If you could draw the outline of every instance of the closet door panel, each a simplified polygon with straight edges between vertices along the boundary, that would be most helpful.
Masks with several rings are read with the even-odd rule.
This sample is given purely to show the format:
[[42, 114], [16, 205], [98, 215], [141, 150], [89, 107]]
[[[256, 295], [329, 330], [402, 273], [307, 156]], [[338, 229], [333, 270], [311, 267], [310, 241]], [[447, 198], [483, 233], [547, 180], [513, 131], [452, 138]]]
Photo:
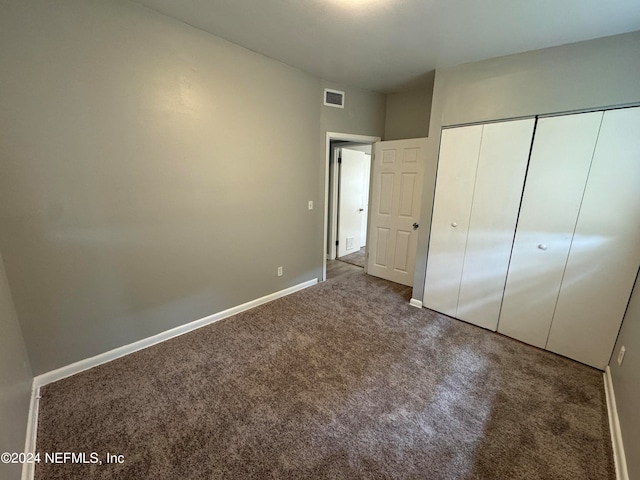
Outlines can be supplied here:
[[533, 146], [507, 279], [498, 327], [499, 332], [543, 349], [546, 344], [585, 186], [602, 118], [602, 111], [591, 113], [538, 119]]
[[640, 262], [640, 107], [605, 112], [584, 196], [548, 342], [547, 349], [601, 369], [606, 367], [628, 302]]
[[476, 177], [456, 318], [496, 331], [514, 236], [526, 170], [530, 152], [535, 118], [522, 120], [489, 124], [484, 127]]
[[455, 317], [463, 264], [479, 152], [480, 148], [483, 125], [444, 129], [442, 133], [428, 255], [423, 306], [451, 316]]

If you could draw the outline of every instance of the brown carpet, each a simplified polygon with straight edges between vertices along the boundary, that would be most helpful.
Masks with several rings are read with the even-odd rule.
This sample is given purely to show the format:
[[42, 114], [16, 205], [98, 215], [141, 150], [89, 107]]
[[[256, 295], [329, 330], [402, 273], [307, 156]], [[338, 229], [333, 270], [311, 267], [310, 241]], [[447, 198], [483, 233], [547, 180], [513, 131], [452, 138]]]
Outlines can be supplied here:
[[359, 251], [337, 258], [337, 260], [344, 262], [364, 268], [365, 264], [365, 251], [366, 247], [362, 247]]
[[37, 444], [39, 452], [97, 452], [101, 458], [108, 452], [125, 456], [122, 464], [99, 465], [37, 464], [36, 479], [302, 479], [568, 479], [615, 479], [601, 372], [589, 367], [447, 317], [408, 305], [410, 288], [354, 272], [42, 388]]

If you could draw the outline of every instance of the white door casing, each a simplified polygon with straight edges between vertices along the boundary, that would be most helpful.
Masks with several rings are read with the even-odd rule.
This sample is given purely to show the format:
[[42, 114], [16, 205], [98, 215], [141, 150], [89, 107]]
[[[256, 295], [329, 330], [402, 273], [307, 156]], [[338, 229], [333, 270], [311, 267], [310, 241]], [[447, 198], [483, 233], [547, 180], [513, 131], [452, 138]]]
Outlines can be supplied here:
[[366, 229], [366, 214], [364, 197], [368, 189], [369, 179], [367, 173], [367, 163], [370, 159], [364, 152], [342, 148], [341, 153], [338, 216], [338, 257], [359, 251], [361, 247], [365, 245], [365, 236], [362, 231], [363, 221]]
[[[360, 144], [371, 144], [381, 140], [380, 137], [336, 132], [325, 132], [325, 139], [324, 184], [324, 205], [323, 214], [324, 218], [323, 225], [323, 238], [328, 243], [330, 234], [334, 229], [330, 228], [330, 222], [334, 221], [335, 217], [333, 213], [329, 208], [331, 192], [335, 190], [332, 185], [330, 189], [330, 173], [332, 168], [331, 155], [332, 150], [331, 141], [339, 141], [354, 142]], [[328, 247], [329, 255], [327, 255], [327, 245], [324, 241], [322, 244], [322, 271], [318, 281], [326, 281], [326, 263], [329, 258], [334, 258], [336, 250], [334, 237]]]
[[367, 236], [367, 231], [369, 212], [370, 181], [371, 181], [370, 175], [371, 173], [371, 154], [365, 153], [365, 157], [364, 188], [362, 198], [363, 211], [361, 227], [361, 237], [363, 242], [362, 246], [366, 246]]
[[412, 287], [415, 268], [418, 233], [414, 226], [418, 224], [420, 218], [421, 200], [424, 172], [427, 138], [380, 142], [374, 143], [370, 223], [368, 244], [368, 274]]
[[327, 194], [327, 209], [328, 217], [327, 226], [327, 259], [334, 260], [337, 256], [337, 248], [336, 244], [337, 240], [338, 216], [338, 189], [339, 191], [338, 175], [339, 171], [338, 166], [338, 159], [340, 155], [341, 147], [331, 147], [331, 150], [328, 167], [327, 178], [329, 184]]

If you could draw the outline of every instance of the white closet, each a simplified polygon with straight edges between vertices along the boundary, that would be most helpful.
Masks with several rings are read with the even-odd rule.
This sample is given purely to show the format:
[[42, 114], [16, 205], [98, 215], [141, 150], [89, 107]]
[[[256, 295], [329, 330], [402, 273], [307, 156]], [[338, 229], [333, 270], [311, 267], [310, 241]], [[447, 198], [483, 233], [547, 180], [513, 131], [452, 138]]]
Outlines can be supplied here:
[[[424, 306], [494, 330], [528, 343], [603, 369], [608, 363], [640, 263], [640, 108], [621, 109], [538, 119], [523, 191], [525, 172], [516, 167], [511, 171], [505, 168], [498, 181], [482, 174], [482, 162], [457, 158], [458, 153], [450, 149], [448, 140], [463, 134], [463, 130], [483, 128], [480, 152], [484, 149], [484, 132], [491, 124], [443, 131], [425, 286]], [[468, 209], [470, 220], [462, 224], [468, 231], [467, 240], [449, 244], [443, 234], [445, 218], [460, 214], [448, 202], [445, 194], [456, 179], [446, 172], [452, 168], [450, 163], [469, 169], [458, 176], [472, 175], [476, 180]], [[485, 209], [489, 204], [505, 215], [501, 226], [486, 222], [474, 233], [474, 212]], [[495, 255], [496, 265], [491, 261], [495, 252], [504, 250], [504, 243], [509, 243], [506, 268], [500, 255]], [[517, 222], [513, 221], [512, 244], [507, 241], [509, 221], [515, 207]], [[490, 198], [494, 189], [496, 198], [489, 200], [476, 194], [484, 190]], [[484, 265], [472, 259], [483, 252], [486, 258]], [[519, 158], [522, 149], [514, 147], [511, 152], [513, 159]], [[483, 247], [475, 248], [473, 240], [476, 236], [484, 242]], [[503, 195], [507, 183], [513, 190], [509, 196]], [[472, 148], [464, 153], [473, 158]], [[499, 289], [497, 278], [502, 278], [503, 284]]]
[[496, 329], [530, 148], [535, 119], [520, 120], [448, 129], [443, 130], [434, 205], [423, 305], [435, 310], [492, 330]]
[[640, 108], [607, 111], [604, 114], [583, 198], [547, 343], [547, 349], [602, 369], [607, 366], [632, 290], [640, 262]]
[[545, 348], [568, 256], [602, 118], [603, 111], [584, 114], [544, 118], [538, 120], [531, 158], [504, 296], [499, 327], [501, 333], [538, 347]]

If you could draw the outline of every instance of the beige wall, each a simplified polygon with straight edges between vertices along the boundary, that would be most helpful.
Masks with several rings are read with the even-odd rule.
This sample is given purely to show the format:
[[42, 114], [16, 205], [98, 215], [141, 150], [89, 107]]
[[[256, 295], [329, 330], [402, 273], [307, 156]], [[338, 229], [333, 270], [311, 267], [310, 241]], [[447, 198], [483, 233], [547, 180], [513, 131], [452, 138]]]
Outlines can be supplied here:
[[[126, 1], [36, 0], [7, 2], [0, 17], [0, 136], [0, 244], [35, 375], [43, 373], [282, 289], [321, 276], [322, 226], [324, 130], [381, 135], [384, 127], [384, 95], [348, 89], [347, 109], [341, 112], [321, 110], [322, 86], [321, 80]], [[284, 277], [275, 276], [278, 265], [284, 266]], [[309, 212], [307, 200], [313, 200], [318, 207]]]
[[424, 77], [421, 86], [407, 91], [387, 94], [385, 128], [384, 140], [394, 140], [427, 137], [429, 133], [429, 126], [431, 111], [431, 105], [435, 76], [435, 70]]
[[441, 127], [446, 126], [534, 115], [629, 104], [640, 103], [640, 36], [640, 32], [627, 34], [497, 58], [436, 71], [430, 123], [428, 160], [423, 197], [422, 214], [413, 296], [422, 300], [430, 222]]
[[[0, 85], [0, 159], [0, 245], [35, 375], [40, 374], [305, 281], [320, 277], [322, 268], [324, 179], [324, 138], [327, 131], [383, 136], [385, 95], [324, 81], [127, 1], [37, 0], [27, 2], [8, 1], [0, 18]], [[322, 87], [345, 89], [347, 109], [322, 108]], [[279, 265], [284, 266], [284, 277], [275, 276]], [[313, 200], [316, 208], [309, 212], [307, 201]]]
[[[2, 256], [0, 254], [0, 452], [23, 452], [25, 444], [26, 429], [30, 398], [32, 375], [20, 327], [18, 321], [5, 272]], [[0, 463], [0, 478], [7, 479], [20, 479], [21, 465]]]
[[[325, 142], [325, 132], [333, 132], [383, 137], [385, 125], [385, 110], [386, 96], [380, 93], [327, 81], [322, 81], [322, 91], [327, 88], [333, 89], [345, 92], [345, 105], [344, 109], [334, 107], [322, 106], [321, 117], [322, 142]], [[322, 93], [321, 91], [319, 100], [322, 104]]]
[[[345, 92], [345, 108], [330, 107], [323, 105], [321, 111], [321, 136], [320, 141], [322, 145], [319, 158], [318, 169], [318, 187], [322, 194], [322, 199], [318, 207], [323, 209], [325, 201], [326, 149], [326, 133], [330, 132], [355, 135], [362, 135], [382, 138], [384, 134], [386, 98], [384, 94], [348, 86], [328, 81], [322, 81], [322, 92], [325, 87]], [[318, 252], [321, 263], [322, 257], [326, 255], [330, 249], [329, 245], [331, 226], [327, 223], [327, 241], [322, 252]], [[322, 239], [324, 233], [324, 225], [320, 225], [316, 235]], [[329, 212], [331, 212], [331, 205], [329, 204]]]
[[[616, 399], [617, 407], [625, 449], [629, 479], [635, 479], [640, 478], [640, 343], [640, 282], [637, 282], [611, 359], [610, 366]], [[626, 351], [622, 365], [618, 366], [617, 357], [622, 345]]]

